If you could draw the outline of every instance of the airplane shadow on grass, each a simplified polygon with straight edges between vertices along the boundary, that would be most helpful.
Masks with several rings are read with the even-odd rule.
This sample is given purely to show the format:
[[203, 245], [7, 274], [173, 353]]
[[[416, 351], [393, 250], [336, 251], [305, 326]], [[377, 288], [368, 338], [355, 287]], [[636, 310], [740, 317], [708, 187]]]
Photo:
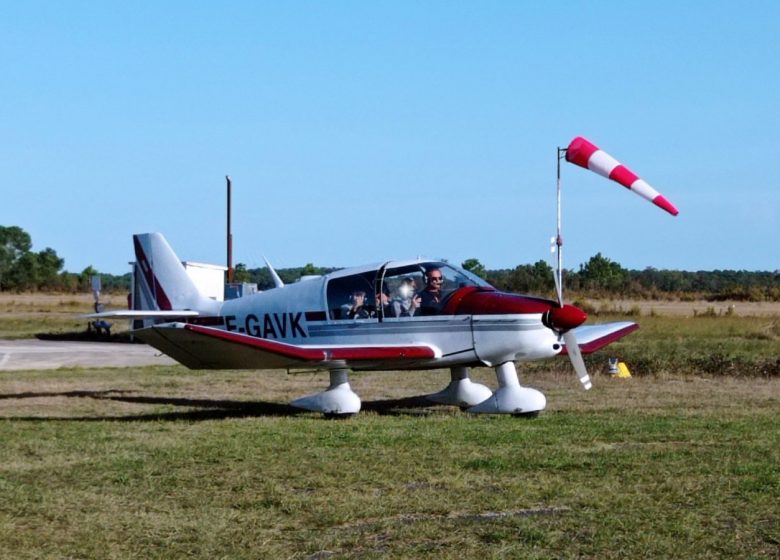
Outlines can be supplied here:
[[[58, 392], [27, 392], [11, 394], [0, 394], [0, 400], [40, 398], [85, 398], [97, 400], [150, 405], [163, 405], [185, 407], [191, 410], [124, 415], [66, 416], [0, 416], [0, 420], [57, 421], [108, 421], [131, 422], [182, 421], [198, 421], [220, 419], [255, 417], [282, 417], [302, 415], [320, 415], [287, 404], [261, 401], [220, 400], [216, 399], [196, 399], [160, 396], [140, 396], [124, 390], [78, 391]], [[421, 395], [406, 398], [368, 401], [362, 403], [361, 411], [372, 412], [381, 415], [419, 415], [430, 414], [434, 406], [441, 409], [441, 405], [436, 405]]]

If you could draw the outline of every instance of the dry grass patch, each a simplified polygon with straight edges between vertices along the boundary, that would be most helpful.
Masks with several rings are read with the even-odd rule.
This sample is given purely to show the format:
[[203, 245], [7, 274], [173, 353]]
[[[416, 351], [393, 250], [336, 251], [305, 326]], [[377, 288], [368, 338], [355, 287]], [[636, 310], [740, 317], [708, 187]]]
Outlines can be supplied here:
[[[5, 292], [0, 294], [0, 338], [33, 338], [36, 334], [47, 333], [79, 332], [87, 329], [87, 320], [79, 318], [78, 314], [94, 312], [94, 297], [90, 294], [52, 294], [30, 293], [15, 294]], [[101, 301], [105, 303], [107, 309], [124, 309], [128, 306], [126, 296], [109, 294], [101, 296]], [[118, 332], [127, 330], [127, 321], [116, 321], [113, 331]]]

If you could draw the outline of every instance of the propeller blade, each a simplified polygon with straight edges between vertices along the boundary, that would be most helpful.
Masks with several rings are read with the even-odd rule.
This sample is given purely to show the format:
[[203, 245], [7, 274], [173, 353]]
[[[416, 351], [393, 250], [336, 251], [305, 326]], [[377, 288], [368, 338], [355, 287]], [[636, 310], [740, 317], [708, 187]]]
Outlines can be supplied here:
[[588, 373], [575, 335], [573, 331], [568, 331], [563, 333], [563, 336], [567, 351], [578, 378], [586, 391], [592, 388], [592, 384]]
[[576, 137], [569, 145], [566, 152], [566, 161], [590, 170], [618, 183], [641, 196], [674, 216], [679, 213], [676, 207], [651, 186], [611, 156], [584, 138]]

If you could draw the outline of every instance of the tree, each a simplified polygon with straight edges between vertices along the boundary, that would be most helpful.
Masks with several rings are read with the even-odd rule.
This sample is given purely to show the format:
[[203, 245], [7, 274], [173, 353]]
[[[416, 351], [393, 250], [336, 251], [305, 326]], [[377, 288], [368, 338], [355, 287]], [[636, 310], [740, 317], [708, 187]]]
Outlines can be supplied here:
[[480, 277], [484, 279], [487, 277], [487, 272], [485, 268], [479, 260], [475, 258], [470, 258], [465, 261], [461, 264], [462, 268], [473, 273]]
[[583, 288], [590, 289], [604, 290], [614, 292], [619, 292], [625, 289], [629, 278], [629, 274], [627, 270], [621, 267], [619, 263], [612, 261], [598, 253], [585, 264], [580, 266], [580, 270], [577, 274], [580, 280], [580, 284]]
[[58, 274], [64, 265], [64, 259], [58, 257], [57, 252], [48, 247], [37, 254], [38, 272], [38, 287], [41, 288], [43, 287], [50, 288], [56, 287], [59, 283], [59, 278]]
[[32, 290], [37, 287], [40, 279], [40, 272], [38, 262], [37, 255], [29, 251], [22, 254], [16, 261], [6, 276], [10, 284], [14, 290]]
[[32, 245], [30, 235], [21, 228], [17, 226], [9, 226], [11, 227], [0, 226], [0, 289], [6, 289], [10, 288], [15, 289], [14, 280], [18, 275], [19, 270], [14, 270], [18, 265], [19, 261], [25, 254], [29, 253]]
[[538, 293], [551, 292], [554, 287], [553, 271], [549, 264], [542, 259], [532, 265], [530, 264], [518, 265], [515, 269], [498, 274], [489, 273], [490, 282], [500, 289], [516, 293]]
[[311, 263], [307, 263], [303, 268], [301, 272], [301, 276], [307, 276], [318, 275], [319, 273], [318, 269]]
[[237, 263], [234, 269], [233, 281], [239, 283], [247, 283], [251, 281], [251, 276], [244, 263]]
[[98, 271], [89, 264], [79, 275], [79, 280], [78, 284], [80, 290], [91, 290], [91, 277], [94, 276], [99, 275]]

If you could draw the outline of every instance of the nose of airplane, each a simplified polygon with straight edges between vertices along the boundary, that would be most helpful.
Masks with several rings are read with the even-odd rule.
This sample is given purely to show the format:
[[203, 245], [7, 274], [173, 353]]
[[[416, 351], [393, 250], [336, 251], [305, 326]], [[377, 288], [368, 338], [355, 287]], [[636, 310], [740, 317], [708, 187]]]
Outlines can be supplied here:
[[577, 327], [587, 320], [587, 314], [580, 309], [572, 305], [566, 304], [561, 307], [552, 307], [543, 317], [544, 324], [550, 328], [560, 333], [566, 332]]
[[577, 327], [586, 321], [588, 315], [579, 308], [568, 304], [561, 307], [554, 301], [535, 297], [506, 293], [493, 290], [484, 290], [473, 288], [465, 288], [454, 294], [447, 306], [447, 311], [456, 314], [508, 314], [541, 313], [544, 325], [558, 332], [562, 333]]

